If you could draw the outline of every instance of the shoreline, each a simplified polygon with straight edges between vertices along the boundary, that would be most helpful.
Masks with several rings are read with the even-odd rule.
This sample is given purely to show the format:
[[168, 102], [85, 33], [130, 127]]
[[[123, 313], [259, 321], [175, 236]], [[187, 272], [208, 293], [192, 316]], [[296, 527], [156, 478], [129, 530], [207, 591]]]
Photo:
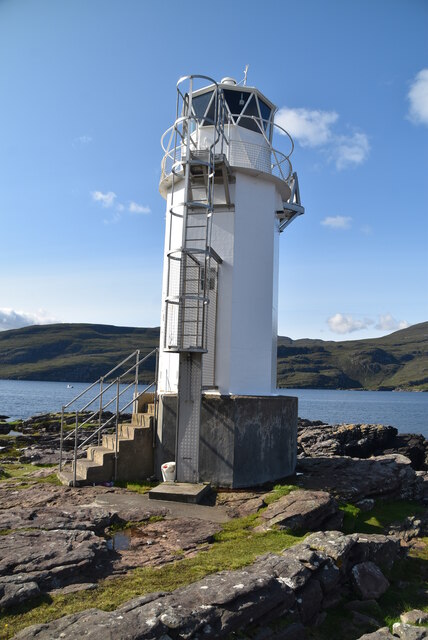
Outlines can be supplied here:
[[[1, 637], [34, 640], [39, 637], [71, 640], [85, 633], [89, 624], [98, 638], [109, 627], [128, 640], [147, 640], [154, 637], [199, 637], [204, 616], [204, 638], [228, 639], [236, 631], [243, 640], [267, 640], [339, 637], [343, 640], [362, 640], [362, 634], [396, 623], [405, 628], [412, 620], [428, 622], [428, 609], [421, 583], [427, 576], [428, 494], [428, 443], [424, 436], [399, 434], [394, 427], [379, 425], [328, 425], [319, 420], [299, 420], [297, 470], [293, 476], [258, 487], [237, 491], [214, 488], [205, 505], [176, 505], [148, 499], [146, 493], [154, 481], [73, 488], [60, 485], [55, 474], [58, 457], [58, 413], [26, 420], [20, 437], [0, 436], [10, 449], [0, 449], [0, 547], [4, 560], [0, 573]], [[340, 636], [331, 635], [331, 624]]]

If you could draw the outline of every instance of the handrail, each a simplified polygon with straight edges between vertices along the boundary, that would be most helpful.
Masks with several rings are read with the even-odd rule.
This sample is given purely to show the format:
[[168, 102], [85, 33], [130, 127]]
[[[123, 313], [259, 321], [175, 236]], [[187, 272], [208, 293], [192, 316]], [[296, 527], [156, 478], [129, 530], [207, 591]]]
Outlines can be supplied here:
[[[61, 472], [63, 465], [63, 443], [67, 440], [74, 438], [73, 486], [76, 485], [77, 452], [88, 442], [98, 435], [98, 444], [100, 440], [100, 432], [115, 419], [116, 423], [116, 441], [118, 437], [119, 416], [131, 405], [137, 401], [139, 397], [149, 389], [155, 387], [156, 396], [156, 379], [138, 393], [139, 375], [139, 368], [147, 359], [156, 355], [155, 372], [157, 377], [158, 357], [158, 348], [155, 348], [140, 359], [140, 349], [136, 350], [102, 376], [95, 382], [91, 384], [69, 402], [62, 406], [60, 436], [60, 453], [59, 468]], [[93, 389], [98, 384], [100, 391], [79, 409], [75, 409], [75, 427], [64, 437], [65, 410]], [[99, 416], [97, 429], [84, 439], [82, 443], [78, 444], [78, 433], [80, 429], [92, 421], [97, 415]], [[119, 369], [132, 358], [136, 357], [135, 362], [106, 386], [104, 386], [105, 380]], [[135, 385], [135, 391], [132, 399], [120, 409], [120, 397]], [[116, 401], [116, 409], [108, 419], [102, 422], [102, 413]], [[99, 399], [99, 407], [86, 417], [81, 414]], [[105, 394], [116, 385], [116, 395], [109, 400], [104, 401]], [[135, 370], [134, 379], [129, 383], [125, 384], [124, 388], [120, 389], [123, 380]], [[79, 414], [83, 418], [83, 422], [79, 422]], [[117, 471], [117, 459], [115, 465]], [[115, 457], [117, 458], [117, 451]]]
[[139, 350], [137, 350], [128, 356], [112, 369], [108, 373], [101, 377], [82, 391], [82, 392], [73, 398], [73, 399], [63, 406], [64, 409], [67, 408], [86, 393], [92, 388], [101, 382], [101, 380], [104, 380], [132, 357], [136, 355]]
[[[110, 422], [116, 417], [114, 413], [109, 419], [105, 421], [105, 423], [89, 436], [81, 443], [78, 445], [78, 449], [82, 448], [85, 444], [95, 437], [98, 433], [100, 431]], [[152, 382], [142, 391], [134, 398], [128, 403], [122, 407], [121, 412], [122, 412], [132, 404], [136, 400], [142, 395], [148, 391], [149, 389], [155, 385], [155, 382]], [[112, 399], [115, 400], [116, 398]]]
[[[223, 131], [223, 138], [228, 148], [228, 158], [230, 162], [231, 148], [239, 144], [245, 149], [245, 147], [254, 147], [258, 146], [262, 149], [266, 149], [272, 154], [275, 161], [270, 163], [270, 172], [260, 167], [256, 168], [266, 173], [271, 173], [277, 168], [279, 176], [284, 182], [288, 181], [292, 173], [292, 168], [290, 157], [294, 150], [294, 142], [289, 132], [275, 122], [270, 119], [265, 119], [258, 116], [243, 114], [230, 114], [230, 118], [241, 121], [245, 119], [250, 120], [256, 124], [260, 133], [267, 144], [266, 147], [248, 141], [238, 140], [230, 140]], [[177, 158], [177, 152], [186, 145], [180, 142], [177, 146], [174, 134], [179, 132], [179, 126], [185, 122], [196, 122], [201, 128], [205, 128], [209, 119], [203, 116], [198, 116], [190, 114], [185, 116], [180, 116], [164, 133], [161, 138], [161, 146], [164, 153], [161, 165], [162, 172], [161, 177], [161, 182], [168, 175], [174, 172], [172, 166], [170, 171], [166, 171], [166, 164], [168, 160], [174, 164], [180, 163], [181, 157]], [[284, 153], [275, 148], [266, 134], [266, 130], [271, 126], [273, 131], [277, 131], [283, 136], [287, 137], [291, 146], [289, 153]], [[288, 163], [288, 171], [283, 172], [282, 167], [283, 163]], [[212, 147], [216, 145], [218, 141], [218, 136], [211, 146]], [[217, 130], [213, 121], [208, 126], [213, 126]], [[239, 123], [234, 125], [239, 127]], [[169, 137], [166, 141], [166, 139], [169, 133]]]

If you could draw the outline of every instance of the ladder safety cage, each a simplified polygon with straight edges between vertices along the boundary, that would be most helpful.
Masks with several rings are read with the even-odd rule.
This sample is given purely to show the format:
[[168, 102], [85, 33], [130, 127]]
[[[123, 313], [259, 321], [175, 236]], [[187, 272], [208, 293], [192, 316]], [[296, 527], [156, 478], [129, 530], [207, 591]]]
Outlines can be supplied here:
[[[222, 90], [214, 80], [205, 76], [186, 76], [177, 83], [176, 121], [171, 128], [168, 146], [170, 151], [165, 154], [163, 162], [163, 173], [168, 160], [172, 182], [169, 209], [169, 240], [165, 315], [165, 332], [163, 349], [175, 352], [207, 352], [207, 308], [209, 304], [209, 280], [206, 275], [212, 273], [211, 229], [214, 206], [214, 189], [216, 170], [216, 161], [222, 158], [228, 141], [224, 131], [224, 100]], [[209, 116], [194, 109], [193, 98], [196, 80], [209, 81], [211, 89], [207, 99]], [[213, 129], [213, 136], [206, 148], [200, 149], [199, 131], [201, 126], [208, 126]]]

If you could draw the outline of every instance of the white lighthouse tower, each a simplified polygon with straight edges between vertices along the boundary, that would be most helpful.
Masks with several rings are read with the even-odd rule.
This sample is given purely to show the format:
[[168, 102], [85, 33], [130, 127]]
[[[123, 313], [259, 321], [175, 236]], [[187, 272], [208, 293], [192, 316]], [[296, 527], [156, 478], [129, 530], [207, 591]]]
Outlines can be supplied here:
[[[177, 83], [176, 121], [161, 139], [164, 152], [160, 190], [166, 201], [166, 221], [158, 388], [160, 407], [158, 428], [159, 462], [174, 459], [176, 463], [176, 479], [181, 482], [209, 481], [230, 486], [243, 486], [284, 476], [294, 471], [297, 400], [278, 395], [276, 389], [279, 235], [292, 220], [303, 213], [297, 179], [290, 161], [293, 145], [290, 135], [274, 123], [275, 106], [256, 88], [238, 84], [231, 78], [225, 78], [219, 83], [205, 76], [187, 76]], [[252, 473], [238, 468], [247, 458], [251, 459]], [[274, 148], [276, 131], [279, 150]]]

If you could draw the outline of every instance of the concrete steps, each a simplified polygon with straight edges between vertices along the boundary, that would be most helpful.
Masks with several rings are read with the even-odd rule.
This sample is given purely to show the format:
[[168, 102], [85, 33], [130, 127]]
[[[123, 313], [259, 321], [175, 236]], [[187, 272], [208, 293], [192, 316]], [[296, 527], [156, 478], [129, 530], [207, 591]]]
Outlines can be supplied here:
[[[153, 475], [153, 436], [155, 404], [149, 403], [144, 406], [145, 411], [132, 414], [131, 423], [122, 423], [118, 425], [118, 437], [116, 441], [116, 433], [102, 436], [102, 446], [90, 446], [87, 450], [87, 457], [76, 461], [76, 480], [79, 485], [117, 481], [139, 481], [144, 480]], [[71, 484], [74, 469], [72, 465], [71, 471], [65, 470], [57, 475], [63, 484]]]

